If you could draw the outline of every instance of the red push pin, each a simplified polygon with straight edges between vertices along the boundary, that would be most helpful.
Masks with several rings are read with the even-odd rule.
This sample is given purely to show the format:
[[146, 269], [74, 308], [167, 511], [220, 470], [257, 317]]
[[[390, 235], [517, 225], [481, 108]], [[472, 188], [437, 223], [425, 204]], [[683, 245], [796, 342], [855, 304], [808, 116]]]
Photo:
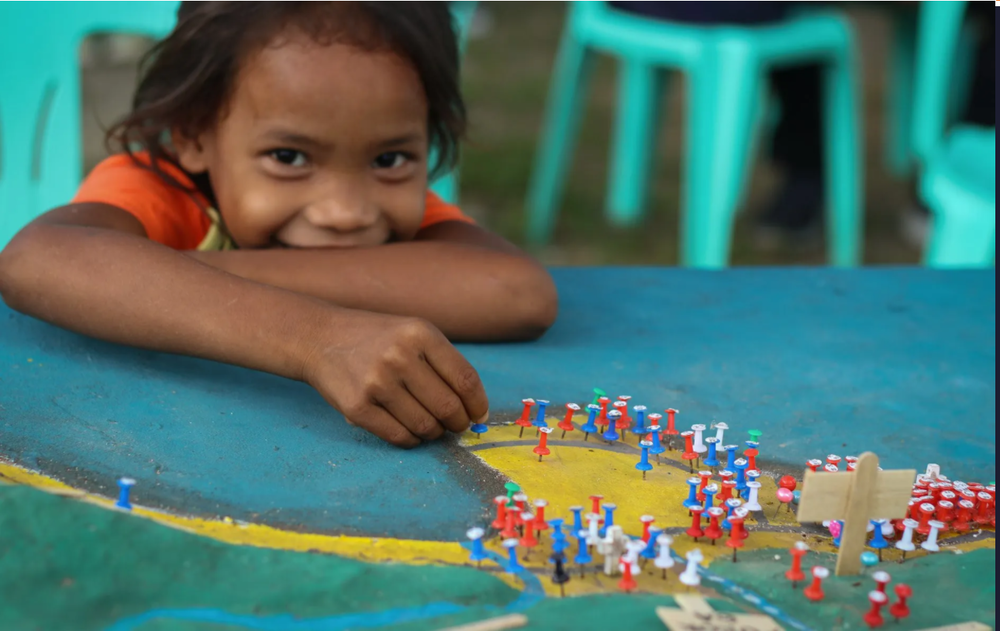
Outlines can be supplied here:
[[527, 559], [530, 552], [530, 549], [538, 545], [538, 541], [534, 534], [535, 516], [529, 512], [525, 512], [520, 516], [525, 526], [524, 529], [524, 534], [519, 541], [519, 545], [526, 548], [525, 557]]
[[810, 601], [817, 602], [824, 598], [824, 593], [822, 589], [822, 581], [826, 579], [829, 575], [829, 570], [821, 566], [813, 566], [812, 571], [813, 579], [811, 585], [804, 590], [804, 594]]
[[603, 433], [609, 423], [607, 414], [608, 412], [608, 406], [611, 398], [604, 396], [598, 398], [598, 401], [601, 407], [601, 411], [597, 420], [597, 424], [601, 426], [601, 432]]
[[743, 452], [748, 461], [748, 471], [757, 469], [755, 459], [759, 454], [759, 450], [755, 448], [749, 448]]
[[627, 420], [632, 421], [628, 415], [628, 404], [632, 397], [628, 395], [618, 395], [618, 401], [625, 404], [625, 408], [623, 412], [623, 417]]
[[694, 432], [689, 430], [680, 434], [685, 440], [685, 447], [681, 458], [689, 462], [689, 469], [693, 474], [693, 461], [697, 458], [698, 454], [694, 451], [693, 442]]
[[789, 551], [792, 556], [792, 563], [791, 567], [785, 574], [786, 578], [792, 582], [792, 588], [797, 589], [798, 582], [805, 579], [805, 575], [801, 567], [802, 559], [808, 551], [808, 547], [805, 543], [800, 541], [795, 543]]
[[790, 491], [794, 491], [796, 489], [797, 485], [796, 479], [790, 475], [785, 475], [780, 479], [779, 483], [779, 487]]
[[524, 429], [532, 426], [532, 422], [530, 419], [530, 409], [535, 403], [534, 399], [528, 398], [526, 399], [522, 399], [522, 403], [524, 406], [523, 411], [520, 417], [516, 422], [517, 425], [521, 427], [519, 435], [519, 438], [522, 438]]
[[839, 464], [842, 459], [839, 455], [831, 454], [826, 457], [826, 461], [828, 465], [832, 465], [839, 470]]
[[700, 471], [698, 474], [701, 479], [700, 485], [695, 498], [700, 502], [704, 502], [706, 498], [704, 491], [708, 484], [712, 476], [712, 471]]
[[[592, 508], [591, 513], [597, 515], [601, 516], [601, 503], [604, 498], [604, 495], [592, 495], [588, 497], [592, 502]], [[603, 524], [603, 517], [597, 520], [599, 524]]]
[[863, 617], [865, 623], [872, 628], [880, 627], [885, 623], [881, 612], [882, 607], [887, 603], [888, 598], [885, 593], [878, 591], [871, 591], [868, 596], [872, 606], [868, 613]]
[[912, 588], [906, 584], [901, 583], [896, 585], [895, 592], [898, 599], [889, 609], [889, 613], [895, 618], [897, 622], [909, 616], [910, 612], [907, 601], [912, 595]]
[[935, 505], [928, 502], [919, 504], [920, 517], [919, 524], [916, 530], [917, 534], [925, 535], [929, 534], [931, 528], [929, 523], [936, 510]]
[[641, 538], [643, 542], [648, 543], [650, 536], [650, 527], [655, 520], [655, 517], [650, 515], [643, 515], [639, 518], [643, 525], [643, 533]]
[[956, 517], [952, 524], [952, 528], [957, 532], [967, 532], [970, 528], [970, 521], [974, 507], [974, 503], [968, 499], [963, 499], [958, 502], [958, 507]]
[[622, 556], [619, 561], [623, 574], [623, 576], [617, 586], [624, 591], [629, 592], [637, 588], [637, 584], [632, 575], [632, 565], [628, 557]]
[[708, 509], [709, 524], [705, 530], [705, 536], [711, 540], [713, 546], [716, 545], [716, 540], [722, 537], [724, 533], [719, 522], [725, 511], [722, 507], [714, 506]]
[[733, 563], [737, 562], [737, 550], [745, 545], [743, 541], [746, 537], [743, 532], [743, 527], [745, 516], [748, 512], [743, 509], [736, 509], [733, 515], [727, 518], [731, 526], [730, 535], [726, 542], [727, 546], [733, 549]]
[[701, 537], [704, 536], [704, 532], [701, 527], [701, 516], [704, 511], [704, 507], [692, 507], [690, 511], [693, 517], [692, 525], [686, 532], [689, 536], [693, 537], [695, 542]]
[[539, 444], [532, 451], [539, 456], [538, 461], [542, 462], [542, 457], [550, 454], [550, 451], [547, 447], [547, 442], [548, 436], [552, 431], [552, 427], [541, 427], [539, 430]]
[[978, 503], [976, 507], [975, 522], [978, 525], [986, 525], [990, 523], [994, 501], [992, 496], [987, 491], [981, 491], [977, 493]]
[[720, 503], [732, 498], [733, 496], [733, 492], [737, 484], [735, 480], [729, 479], [724, 479], [721, 484], [721, 489], [718, 496], [717, 496]]
[[514, 509], [506, 511], [504, 528], [501, 533], [501, 537], [506, 540], [507, 539], [517, 538], [518, 534], [516, 527], [516, 514]]
[[519, 528], [523, 535], [524, 525], [522, 515], [528, 510], [526, 505], [528, 498], [527, 494], [522, 491], [514, 494], [512, 499], [515, 501], [515, 508], [512, 510], [508, 510], [508, 514], [513, 513], [515, 526]]
[[891, 577], [889, 573], [884, 571], [877, 571], [872, 574], [872, 579], [876, 582], [877, 586], [876, 590], [884, 594], [886, 591], [886, 587], [891, 580]]
[[839, 471], [838, 467], [835, 465], [831, 464], [827, 464], [823, 466], [824, 472], [831, 473], [835, 473]]
[[495, 520], [491, 523], [491, 527], [495, 529], [503, 528], [506, 522], [506, 505], [508, 501], [507, 497], [503, 495], [499, 495], [494, 498], [494, 502], [497, 506], [497, 512]]
[[818, 472], [818, 468], [823, 465], [822, 461], [818, 459], [810, 459], [806, 463], [810, 470], [814, 472]]
[[575, 428], [572, 422], [573, 415], [580, 410], [580, 406], [574, 403], [567, 403], [566, 406], [567, 410], [563, 420], [558, 423], [557, 427], [563, 430], [561, 438], [565, 438], [566, 432], [568, 431], [572, 432]]
[[678, 410], [671, 408], [665, 410], [667, 417], [667, 427], [663, 432], [668, 438], [668, 449], [673, 451], [673, 437], [679, 433], [675, 425]]
[[946, 525], [945, 527], [944, 533], [954, 520], [954, 506], [953, 502], [946, 499], [942, 499], [937, 503], [936, 520]]
[[543, 499], [537, 499], [533, 502], [536, 508], [536, 516], [534, 519], [534, 528], [539, 532], [547, 530], [549, 526], [544, 516], [545, 508], [549, 503]]

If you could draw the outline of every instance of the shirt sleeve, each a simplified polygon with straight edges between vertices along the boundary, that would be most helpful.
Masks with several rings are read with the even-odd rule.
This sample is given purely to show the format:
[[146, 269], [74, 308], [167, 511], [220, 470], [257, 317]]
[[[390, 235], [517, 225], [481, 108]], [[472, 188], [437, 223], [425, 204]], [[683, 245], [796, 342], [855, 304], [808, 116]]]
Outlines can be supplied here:
[[464, 214], [457, 206], [446, 203], [434, 193], [429, 191], [426, 198], [424, 218], [420, 228], [426, 228], [436, 224], [448, 221], [459, 221], [471, 224], [475, 224], [474, 220]]
[[[136, 217], [143, 226], [149, 239], [177, 250], [195, 250], [207, 232], [210, 222], [194, 195], [168, 183], [156, 173], [136, 163], [128, 155], [118, 154], [105, 159], [86, 177], [73, 199], [73, 203], [104, 203], [123, 209]], [[191, 185], [189, 178], [171, 165], [165, 164], [161, 168], [184, 185]]]

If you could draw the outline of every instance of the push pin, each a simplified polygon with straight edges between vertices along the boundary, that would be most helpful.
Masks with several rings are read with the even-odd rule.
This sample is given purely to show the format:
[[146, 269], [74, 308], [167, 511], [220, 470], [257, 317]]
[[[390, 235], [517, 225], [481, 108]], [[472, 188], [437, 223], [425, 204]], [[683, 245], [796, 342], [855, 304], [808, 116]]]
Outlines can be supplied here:
[[790, 504], [794, 497], [794, 492], [786, 488], [777, 488], [776, 495], [779, 503], [774, 514], [775, 519], [777, 516], [783, 504], [790, 512]]
[[498, 529], [503, 528], [506, 521], [506, 506], [508, 502], [508, 498], [503, 495], [497, 495], [494, 499], [497, 509], [496, 517], [491, 524], [491, 528]]
[[698, 498], [699, 491], [698, 488], [700, 478], [693, 476], [687, 479], [687, 483], [689, 484], [689, 495], [687, 499], [683, 501], [683, 506], [689, 509], [700, 506], [701, 503]]
[[745, 517], [747, 513], [744, 509], [740, 508], [735, 510], [733, 514], [728, 517], [731, 528], [729, 537], [726, 542], [726, 546], [733, 548], [733, 563], [737, 562], [737, 550], [744, 546], [744, 539], [745, 539], [743, 527]]
[[870, 523], [874, 526], [873, 530], [872, 539], [868, 545], [878, 551], [878, 560], [882, 562], [882, 550], [889, 546], [888, 542], [885, 538], [883, 533], [882, 526], [883, 522], [888, 520], [872, 520]]
[[646, 406], [640, 405], [635, 405], [632, 410], [636, 413], [636, 422], [634, 427], [632, 427], [630, 431], [635, 434], [640, 435], [646, 433], [645, 420]]
[[876, 590], [882, 593], [885, 593], [886, 587], [891, 580], [891, 575], [885, 571], [877, 571], [872, 574], [872, 578], [877, 584]]
[[644, 441], [640, 441], [641, 452], [640, 461], [635, 466], [636, 469], [642, 472], [642, 479], [646, 481], [646, 472], [652, 469], [653, 467], [648, 460], [649, 450], [652, 446], [652, 442], [643, 440]]
[[651, 414], [650, 419], [654, 424], [649, 427], [650, 435], [652, 441], [652, 445], [648, 451], [655, 456], [658, 464], [660, 461], [660, 454], [667, 450], [662, 445], [660, 432], [662, 430], [653, 417], [660, 415]]
[[520, 573], [524, 569], [517, 559], [517, 550], [518, 540], [515, 538], [511, 538], [503, 540], [503, 545], [508, 551], [508, 555], [507, 572], [513, 574]]
[[[630, 425], [630, 421], [627, 415], [627, 404], [620, 400], [613, 403], [614, 408], [613, 412], [617, 412], [617, 415], [614, 419], [614, 427], [616, 431], [621, 433], [623, 440], [626, 429]], [[609, 411], [609, 419], [611, 413]]]
[[523, 438], [523, 432], [525, 427], [531, 427], [532, 423], [530, 419], [530, 408], [535, 405], [535, 401], [530, 398], [521, 400], [524, 407], [521, 415], [515, 423], [520, 427], [519, 438]]
[[700, 583], [700, 576], [698, 572], [698, 565], [703, 559], [702, 553], [697, 549], [693, 549], [686, 553], [686, 558], [687, 564], [686, 568], [679, 576], [681, 582], [690, 587], [698, 586]]
[[724, 509], [720, 507], [711, 507], [707, 509], [707, 513], [709, 520], [709, 524], [705, 530], [705, 536], [711, 540], [711, 545], [716, 546], [716, 540], [722, 537], [724, 533], [720, 525], [720, 519], [725, 513]]
[[482, 539], [485, 533], [484, 528], [475, 527], [469, 529], [466, 534], [471, 542], [472, 551], [470, 556], [470, 560], [476, 562], [477, 568], [481, 566], [481, 561], [488, 557], [485, 551]]
[[839, 470], [839, 464], [842, 459], [839, 455], [831, 454], [826, 457], [826, 461], [828, 465], [832, 465]]
[[647, 538], [645, 547], [640, 553], [643, 565], [644, 566], [647, 561], [656, 557], [656, 541], [662, 530], [661, 528], [654, 526], [650, 526], [645, 529]]
[[523, 512], [521, 516], [524, 527], [524, 533], [519, 541], [519, 545], [525, 548], [525, 560], [529, 559], [530, 552], [531, 548], [535, 547], [539, 542], [535, 535], [535, 517], [529, 512]]
[[701, 506], [696, 506], [691, 509], [691, 513], [693, 517], [692, 526], [685, 532], [689, 536], [691, 536], [696, 543], [700, 537], [704, 536], [704, 532], [701, 527], [701, 517], [704, 510]]
[[547, 427], [545, 416], [546, 408], [550, 401], [542, 400], [537, 400], [538, 408], [537, 414], [533, 425], [537, 428]]
[[860, 555], [860, 560], [861, 564], [864, 569], [862, 573], [869, 568], [876, 566], [879, 562], [879, 558], [876, 554], [869, 551], [863, 551]]
[[580, 573], [582, 579], [585, 576], [586, 568], [593, 560], [589, 552], [587, 542], [589, 531], [580, 529], [576, 534], [578, 541], [578, 551], [573, 561], [580, 567]]
[[818, 472], [819, 467], [823, 465], [823, 461], [816, 459], [810, 459], [806, 463], [810, 470], [814, 472]]
[[816, 566], [812, 568], [813, 579], [811, 585], [804, 590], [804, 594], [810, 601], [817, 602], [824, 598], [824, 593], [822, 589], [822, 583], [829, 575], [829, 570], [821, 566]]
[[552, 428], [548, 427], [538, 427], [539, 435], [539, 443], [533, 450], [534, 453], [538, 455], [538, 461], [541, 462], [543, 456], [550, 455], [550, 451], [547, 446], [548, 435], [552, 432]]
[[918, 525], [918, 521], [911, 519], [903, 519], [904, 530], [900, 540], [896, 542], [895, 547], [903, 552], [901, 562], [905, 561], [907, 552], [915, 551], [916, 547], [913, 541], [913, 537], [914, 531]]
[[470, 431], [476, 434], [477, 440], [481, 440], [482, 434], [488, 432], [488, 427], [486, 423], [480, 422], [472, 423], [470, 427]]
[[585, 443], [588, 439], [590, 433], [598, 433], [598, 428], [595, 421], [600, 408], [595, 404], [590, 404], [587, 406], [588, 414], [588, 419], [584, 425], [579, 428], [585, 433]]
[[715, 469], [720, 465], [718, 458], [717, 452], [719, 441], [716, 437], [709, 437], [704, 440], [708, 447], [708, 453], [704, 460], [705, 466]]
[[929, 521], [930, 531], [925, 541], [921, 544], [921, 548], [929, 552], [938, 552], [940, 548], [937, 542], [938, 534], [945, 524], [936, 520]]
[[724, 432], [730, 428], [724, 421], [719, 423], [713, 423], [713, 427], [716, 431], [715, 437], [719, 445], [722, 445], [724, 442]]
[[617, 421], [620, 420], [621, 414], [618, 410], [613, 410], [608, 413], [608, 418], [609, 422], [607, 431], [603, 433], [602, 437], [609, 442], [614, 442], [619, 440], [620, 436], [617, 431]]
[[670, 547], [673, 542], [673, 538], [668, 534], [661, 534], [656, 537], [656, 542], [659, 546], [658, 554], [654, 561], [654, 566], [662, 570], [662, 579], [666, 580], [667, 571], [676, 564], [671, 554]]
[[534, 501], [534, 505], [536, 509], [536, 517], [534, 517], [534, 528], [540, 532], [548, 529], [549, 525], [545, 518], [545, 509], [548, 504], [547, 500], [539, 498]]
[[119, 479], [117, 483], [119, 487], [119, 497], [115, 505], [117, 507], [126, 510], [132, 510], [132, 506], [130, 502], [130, 489], [136, 484], [136, 480], [128, 477], [124, 477]]
[[556, 426], [563, 431], [562, 432], [561, 438], [564, 439], [567, 431], [573, 431], [575, 428], [572, 422], [572, 418], [575, 412], [579, 412], [580, 408], [578, 404], [572, 403], [567, 403], [566, 405], [567, 411], [562, 421]]
[[863, 619], [870, 628], [874, 628], [882, 626], [884, 622], [881, 612], [882, 607], [887, 603], [888, 598], [885, 593], [878, 591], [871, 591], [868, 596], [872, 608], [864, 615]]
[[805, 575], [801, 568], [802, 558], [805, 556], [809, 549], [805, 543], [800, 541], [795, 543], [790, 550], [792, 558], [792, 564], [790, 569], [785, 573], [785, 577], [792, 582], [792, 588], [796, 589], [799, 582], [805, 579]]
[[693, 451], [698, 455], [699, 459], [701, 454], [706, 452], [707, 448], [704, 443], [703, 438], [703, 434], [706, 429], [706, 426], [702, 424], [696, 424], [691, 426], [691, 430], [694, 432], [693, 443]]
[[611, 400], [607, 397], [602, 395], [598, 400], [601, 410], [598, 420], [598, 424], [603, 428], [609, 424], [608, 415], [608, 406]]
[[582, 514], [583, 506], [572, 506], [568, 508], [574, 514], [574, 521], [573, 532], [578, 532], [583, 529]]
[[889, 609], [889, 613], [895, 618], [897, 622], [909, 616], [910, 612], [907, 601], [912, 595], [912, 589], [908, 584], [898, 583], [895, 588], [895, 592], [898, 599]]
[[693, 473], [694, 469], [693, 464], [698, 455], [694, 450], [693, 440], [695, 432], [689, 430], [682, 433], [681, 434], [685, 441], [685, 446], [681, 458], [689, 462], [689, 471]]
[[727, 445], [723, 448], [727, 453], [727, 459], [726, 470], [735, 471], [736, 453], [737, 448], [738, 450], [738, 445], [732, 444], [734, 445]]
[[663, 431], [668, 437], [668, 449], [673, 450], [673, 436], [675, 436], [679, 433], [675, 426], [676, 420], [676, 414], [680, 411], [670, 408], [665, 410], [667, 417], [667, 429]]
[[758, 443], [751, 441], [747, 441], [746, 444], [749, 448], [744, 451], [744, 455], [748, 461], [748, 470], [756, 470], [756, 458], [759, 454], [759, 450], [757, 449]]

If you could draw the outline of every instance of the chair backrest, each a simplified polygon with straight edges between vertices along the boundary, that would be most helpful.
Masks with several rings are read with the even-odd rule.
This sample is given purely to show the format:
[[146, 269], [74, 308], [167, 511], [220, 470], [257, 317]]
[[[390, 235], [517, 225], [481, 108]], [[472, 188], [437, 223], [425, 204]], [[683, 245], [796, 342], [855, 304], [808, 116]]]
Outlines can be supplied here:
[[67, 201], [72, 197], [83, 175], [80, 86], [78, 56], [80, 44], [88, 35], [101, 32], [137, 34], [160, 38], [169, 33], [175, 22], [178, 2], [98, 2], [0, 2], [0, 105], [0, 249], [24, 225], [44, 211]]
[[953, 68], [967, 2], [924, 1], [920, 3], [917, 35], [911, 140], [914, 152], [920, 162], [924, 163], [944, 138], [952, 85]]

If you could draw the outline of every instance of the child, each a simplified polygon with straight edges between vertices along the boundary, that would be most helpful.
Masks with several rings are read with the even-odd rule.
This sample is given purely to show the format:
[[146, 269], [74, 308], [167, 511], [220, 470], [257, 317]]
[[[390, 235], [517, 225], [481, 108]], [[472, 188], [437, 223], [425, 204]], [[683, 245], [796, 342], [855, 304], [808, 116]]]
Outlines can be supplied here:
[[134, 99], [133, 112], [108, 132], [125, 153], [106, 159], [88, 177], [70, 204], [48, 212], [21, 231], [0, 255], [0, 292], [10, 307], [65, 328], [113, 342], [222, 361], [309, 382], [349, 421], [404, 448], [463, 429], [488, 414], [488, 401], [477, 373], [448, 341], [528, 340], [539, 337], [555, 320], [558, 299], [550, 276], [539, 264], [428, 192], [429, 153], [434, 146], [445, 169], [453, 162], [466, 117], [459, 90], [457, 45], [446, 3], [183, 2], [174, 32], [154, 49]]

